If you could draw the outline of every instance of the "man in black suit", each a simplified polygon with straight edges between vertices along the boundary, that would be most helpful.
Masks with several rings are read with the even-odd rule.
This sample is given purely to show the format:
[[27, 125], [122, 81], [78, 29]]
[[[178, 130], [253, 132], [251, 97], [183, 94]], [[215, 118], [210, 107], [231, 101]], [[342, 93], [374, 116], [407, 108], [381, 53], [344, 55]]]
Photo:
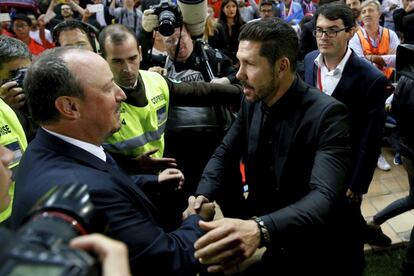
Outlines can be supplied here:
[[[246, 24], [241, 32], [237, 56], [241, 64], [237, 76], [243, 86], [244, 98], [236, 120], [206, 166], [197, 190], [196, 208], [203, 203], [213, 201], [220, 187], [228, 185], [222, 177], [227, 168], [243, 158], [246, 170], [246, 181], [249, 190], [245, 205], [240, 207], [245, 213], [238, 219], [225, 218], [209, 222], [200, 222], [200, 226], [209, 232], [196, 242], [196, 256], [205, 264], [209, 265], [209, 272], [230, 269], [252, 255], [258, 247], [266, 246], [266, 250], [260, 262], [248, 270], [249, 275], [357, 275], [361, 273], [360, 267], [355, 265], [356, 259], [361, 257], [362, 251], [356, 252], [344, 215], [346, 186], [345, 181], [350, 163], [347, 116], [347, 111], [344, 105], [304, 83], [295, 73], [295, 63], [298, 52], [298, 38], [292, 27], [279, 18], [260, 20]], [[336, 235], [341, 235], [341, 240], [335, 241]]]
[[[316, 29], [314, 33], [317, 40], [319, 51], [314, 51], [305, 56], [305, 79], [308, 84], [315, 86], [324, 93], [330, 95], [343, 103], [348, 107], [350, 116], [350, 128], [352, 163], [351, 175], [348, 181], [347, 195], [358, 214], [358, 227], [362, 227], [361, 233], [366, 230], [366, 224], [360, 210], [362, 195], [366, 193], [373, 176], [381, 146], [383, 128], [385, 121], [385, 100], [390, 95], [391, 87], [384, 75], [367, 61], [358, 57], [348, 46], [348, 42], [353, 36], [355, 32], [355, 23], [352, 10], [347, 6], [341, 3], [330, 3], [319, 8], [315, 15]], [[384, 243], [389, 243], [392, 241], [383, 239]]]
[[131, 269], [134, 274], [143, 275], [195, 275], [199, 264], [194, 257], [193, 242], [204, 233], [197, 224], [200, 219], [211, 219], [214, 211], [211, 205], [199, 216], [193, 210], [191, 216], [184, 220], [177, 230], [167, 233], [159, 226], [158, 213], [150, 198], [157, 196], [159, 185], [169, 185], [165, 182], [184, 180], [181, 172], [176, 169], [169, 169], [158, 175], [140, 175], [131, 177], [121, 171], [111, 156], [104, 151], [101, 145], [105, 138], [121, 128], [120, 115], [120, 103], [126, 99], [125, 93], [114, 83], [113, 75], [105, 60], [98, 55], [87, 50], [62, 47], [51, 50], [40, 57], [28, 72], [25, 83], [28, 104], [33, 117], [41, 126], [21, 162], [21, 166], [16, 178], [16, 187], [12, 223], [14, 228], [18, 227], [31, 206], [54, 185], [63, 185], [73, 183], [84, 183], [88, 185], [90, 195], [97, 211], [93, 218], [92, 226], [94, 231], [105, 232], [108, 236], [125, 242], [129, 248]]

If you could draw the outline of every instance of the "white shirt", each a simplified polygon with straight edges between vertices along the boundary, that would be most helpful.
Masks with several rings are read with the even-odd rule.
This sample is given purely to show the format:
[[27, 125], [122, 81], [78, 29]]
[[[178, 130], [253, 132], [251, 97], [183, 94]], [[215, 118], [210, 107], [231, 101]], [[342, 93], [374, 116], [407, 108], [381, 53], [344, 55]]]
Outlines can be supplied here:
[[[39, 44], [44, 46], [40, 38], [39, 30], [35, 30], [37, 31], [31, 31], [29, 32], [29, 36]], [[45, 29], [45, 36], [46, 40], [50, 43], [54, 42], [53, 41], [51, 34], [51, 32], [49, 30]]]
[[[389, 67], [395, 67], [396, 57], [396, 52], [397, 46], [401, 43], [398, 37], [394, 31], [389, 29], [390, 40], [389, 51], [387, 55], [381, 55], [388, 68]], [[349, 46], [360, 58], [365, 58], [362, 46], [357, 33], [356, 32], [349, 42]], [[360, 28], [362, 31], [363, 35], [366, 39], [370, 39], [371, 43], [373, 47], [377, 47], [382, 36], [383, 29], [380, 25], [379, 30], [380, 34], [378, 39], [374, 39], [368, 36], [364, 28]]]
[[[352, 51], [348, 48], [344, 57], [343, 58], [334, 70], [329, 71], [324, 62], [322, 54], [319, 54], [314, 61], [318, 68], [318, 73], [320, 69], [320, 74], [321, 80], [317, 79], [316, 82], [317, 88], [324, 92], [324, 93], [328, 95], [332, 95], [332, 94], [340, 80], [345, 66], [351, 55]], [[320, 81], [323, 88], [319, 87]], [[319, 78], [319, 74], [317, 74], [317, 78]]]
[[106, 155], [102, 146], [97, 146], [77, 139], [60, 134], [49, 130], [42, 127], [42, 129], [49, 133], [50, 134], [63, 140], [68, 143], [69, 143], [86, 151], [92, 154], [105, 162], [106, 162]]

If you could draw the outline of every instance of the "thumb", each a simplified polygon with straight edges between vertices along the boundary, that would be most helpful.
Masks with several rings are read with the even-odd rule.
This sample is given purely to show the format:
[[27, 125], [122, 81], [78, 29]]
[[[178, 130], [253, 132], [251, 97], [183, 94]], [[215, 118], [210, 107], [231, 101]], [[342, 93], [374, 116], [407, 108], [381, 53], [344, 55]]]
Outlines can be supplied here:
[[150, 150], [144, 153], [146, 156], [150, 156], [155, 153], [159, 151], [159, 149], [157, 148]]
[[212, 221], [208, 222], [206, 221], [200, 220], [199, 223], [200, 228], [208, 232], [209, 231], [214, 229], [220, 225], [216, 222], [218, 221]]

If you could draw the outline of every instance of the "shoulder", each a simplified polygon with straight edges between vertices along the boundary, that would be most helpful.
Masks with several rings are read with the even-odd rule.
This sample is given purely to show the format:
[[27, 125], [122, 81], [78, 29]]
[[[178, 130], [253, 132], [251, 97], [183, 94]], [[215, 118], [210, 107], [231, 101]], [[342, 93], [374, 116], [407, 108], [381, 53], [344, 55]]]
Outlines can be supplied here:
[[307, 54], [306, 54], [305, 58], [305, 62], [313, 62], [319, 54], [319, 51], [317, 50], [313, 50], [315, 51], [310, 52]]

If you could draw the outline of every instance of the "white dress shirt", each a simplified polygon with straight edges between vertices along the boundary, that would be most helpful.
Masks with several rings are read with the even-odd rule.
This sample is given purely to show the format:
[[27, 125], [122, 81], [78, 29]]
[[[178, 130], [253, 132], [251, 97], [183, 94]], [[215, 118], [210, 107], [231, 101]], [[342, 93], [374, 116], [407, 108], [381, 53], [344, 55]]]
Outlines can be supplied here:
[[[352, 52], [348, 47], [345, 55], [335, 69], [329, 71], [324, 62], [322, 54], [319, 54], [314, 61], [318, 68], [318, 72], [316, 82], [316, 87], [326, 94], [331, 96], [342, 76], [342, 73], [347, 62]], [[323, 87], [320, 87], [320, 83], [321, 85]]]

